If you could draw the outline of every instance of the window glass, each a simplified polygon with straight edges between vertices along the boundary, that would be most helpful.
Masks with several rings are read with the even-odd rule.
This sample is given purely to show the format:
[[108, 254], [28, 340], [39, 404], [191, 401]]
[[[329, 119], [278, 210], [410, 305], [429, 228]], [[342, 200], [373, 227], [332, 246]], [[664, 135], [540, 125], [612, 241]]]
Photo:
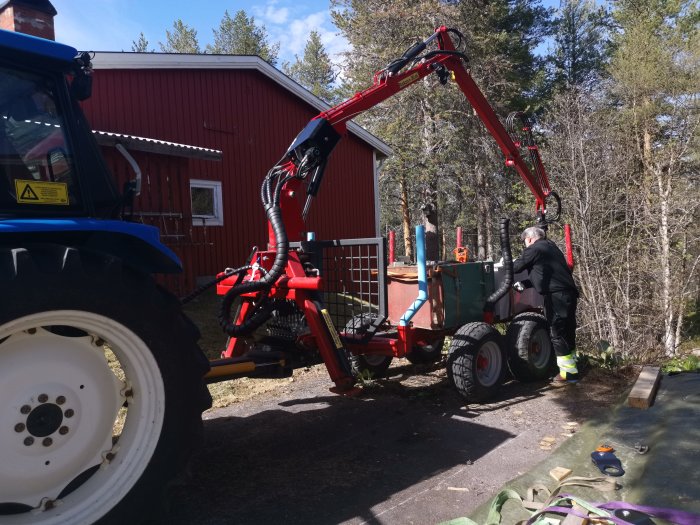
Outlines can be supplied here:
[[192, 212], [194, 216], [214, 217], [216, 212], [214, 204], [214, 189], [212, 188], [192, 187]]
[[63, 118], [60, 109], [53, 80], [36, 75], [0, 67], [0, 205], [18, 208], [34, 205], [70, 206], [79, 204], [75, 170], [73, 166], [73, 158], [65, 135]]
[[221, 183], [217, 181], [195, 180], [190, 180], [191, 202], [193, 225], [198, 226], [202, 226], [223, 225], [223, 212], [221, 188]]

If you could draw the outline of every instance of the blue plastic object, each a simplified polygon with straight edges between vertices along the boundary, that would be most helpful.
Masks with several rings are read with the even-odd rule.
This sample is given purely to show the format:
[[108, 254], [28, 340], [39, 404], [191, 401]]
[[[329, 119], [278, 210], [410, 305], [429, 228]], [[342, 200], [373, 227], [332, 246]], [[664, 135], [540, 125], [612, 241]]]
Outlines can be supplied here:
[[419, 292], [417, 298], [402, 316], [399, 322], [399, 326], [406, 326], [421, 307], [426, 302], [428, 298], [427, 271], [426, 266], [425, 243], [425, 230], [424, 226], [420, 225], [416, 227], [416, 246], [417, 256], [416, 260], [418, 273], [418, 282]]
[[591, 453], [592, 460], [602, 473], [611, 476], [618, 477], [624, 475], [625, 471], [622, 467], [621, 461], [611, 452], [601, 452], [595, 451]]
[[78, 53], [76, 49], [72, 47], [46, 39], [5, 30], [0, 30], [0, 48], [4, 48], [35, 55], [49, 59], [64, 62], [68, 65], [72, 65], [74, 59]]

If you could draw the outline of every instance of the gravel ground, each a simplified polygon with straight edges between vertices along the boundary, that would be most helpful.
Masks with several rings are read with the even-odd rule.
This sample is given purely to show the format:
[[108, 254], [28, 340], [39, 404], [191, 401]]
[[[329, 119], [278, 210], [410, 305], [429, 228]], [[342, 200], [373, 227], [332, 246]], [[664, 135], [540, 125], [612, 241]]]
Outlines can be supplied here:
[[169, 510], [159, 523], [171, 525], [284, 524], [431, 524], [465, 515], [492, 496], [507, 481], [529, 470], [553, 451], [587, 418], [604, 418], [608, 409], [632, 383], [633, 375], [614, 376], [593, 370], [578, 385], [555, 388], [544, 382], [525, 384], [510, 382], [503, 387], [500, 395], [489, 403], [467, 406], [449, 386], [442, 367], [417, 367], [400, 360], [391, 370], [391, 377], [368, 386], [361, 398], [344, 398], [329, 393], [330, 382], [322, 366], [296, 372], [294, 378], [278, 380], [258, 389], [253, 381], [218, 385], [218, 390], [230, 388], [234, 404], [205, 412], [204, 443], [187, 473], [172, 490]]

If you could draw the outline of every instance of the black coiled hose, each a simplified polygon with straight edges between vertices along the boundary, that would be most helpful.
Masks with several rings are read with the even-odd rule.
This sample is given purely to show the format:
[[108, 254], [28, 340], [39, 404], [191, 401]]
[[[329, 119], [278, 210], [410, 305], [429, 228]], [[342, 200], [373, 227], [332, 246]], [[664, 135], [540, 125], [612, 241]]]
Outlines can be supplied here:
[[[273, 302], [267, 300], [267, 292], [271, 287], [284, 272], [287, 264], [289, 244], [279, 202], [280, 193], [284, 183], [292, 178], [278, 163], [267, 175], [261, 188], [261, 198], [264, 205], [267, 218], [274, 233], [276, 244], [276, 255], [271, 269], [266, 272], [261, 268], [259, 269], [263, 275], [259, 280], [243, 282], [241, 277], [226, 294], [222, 301], [218, 318], [219, 323], [225, 333], [233, 337], [247, 335], [256, 329], [269, 319], [274, 308]], [[231, 310], [234, 302], [240, 295], [257, 292], [263, 294], [260, 302], [256, 305], [254, 310], [238, 325], [231, 318]]]
[[506, 273], [505, 278], [501, 286], [486, 299], [484, 311], [489, 312], [493, 312], [496, 304], [507, 293], [513, 283], [513, 265], [509, 233], [509, 219], [502, 218], [499, 225], [500, 241], [503, 259], [503, 267]]

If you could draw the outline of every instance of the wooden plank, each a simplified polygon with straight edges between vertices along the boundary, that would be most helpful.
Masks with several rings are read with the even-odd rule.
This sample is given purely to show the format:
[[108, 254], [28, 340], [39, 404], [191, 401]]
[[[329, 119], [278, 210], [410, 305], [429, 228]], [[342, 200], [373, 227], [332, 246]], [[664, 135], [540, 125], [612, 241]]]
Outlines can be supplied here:
[[556, 467], [551, 469], [549, 473], [551, 477], [557, 481], [561, 481], [565, 478], [572, 474], [572, 470], [564, 467]]
[[628, 397], [628, 404], [632, 407], [645, 409], [650, 407], [653, 403], [660, 381], [661, 376], [660, 367], [644, 366], [633, 388]]

